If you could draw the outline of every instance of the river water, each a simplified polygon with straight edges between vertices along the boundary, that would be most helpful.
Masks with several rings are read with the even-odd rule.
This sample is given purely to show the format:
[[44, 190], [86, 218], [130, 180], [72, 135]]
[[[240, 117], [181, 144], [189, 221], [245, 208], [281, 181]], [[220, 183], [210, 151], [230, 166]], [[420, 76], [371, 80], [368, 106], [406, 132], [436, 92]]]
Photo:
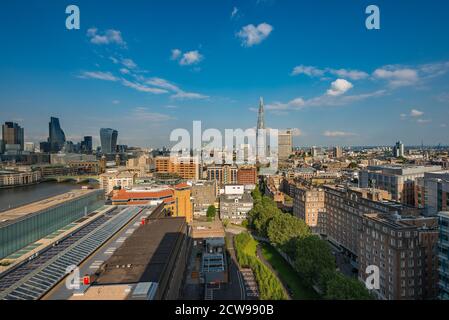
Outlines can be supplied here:
[[60, 183], [54, 182], [43, 182], [39, 184], [5, 189], [0, 189], [0, 212], [13, 208], [54, 196], [76, 189], [80, 189], [83, 184], [78, 184], [70, 182], [64, 182]]

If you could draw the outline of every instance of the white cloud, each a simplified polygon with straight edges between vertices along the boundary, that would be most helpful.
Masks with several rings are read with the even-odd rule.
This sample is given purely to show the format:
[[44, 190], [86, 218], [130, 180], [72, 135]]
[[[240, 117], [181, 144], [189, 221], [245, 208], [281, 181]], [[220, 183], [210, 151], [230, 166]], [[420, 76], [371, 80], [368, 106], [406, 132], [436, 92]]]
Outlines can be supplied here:
[[204, 57], [203, 56], [198, 50], [194, 50], [183, 53], [181, 50], [177, 49], [173, 49], [172, 52], [171, 56], [171, 60], [178, 60], [179, 64], [183, 66], [185, 66], [197, 64], [201, 61], [202, 61]]
[[122, 79], [122, 84], [127, 87], [129, 87], [141, 92], [144, 92], [156, 94], [163, 94], [168, 92], [167, 90], [159, 88], [150, 87], [137, 83], [132, 82], [125, 79]]
[[367, 78], [369, 76], [366, 72], [358, 70], [346, 69], [337, 69], [327, 68], [321, 69], [314, 66], [310, 66], [300, 65], [295, 67], [291, 73], [291, 75], [298, 75], [302, 74], [306, 75], [310, 77], [321, 77], [327, 74], [334, 75], [343, 78], [347, 78], [353, 80], [359, 80]]
[[292, 130], [291, 128], [292, 136], [296, 136], [298, 137], [303, 135], [302, 131], [298, 128], [293, 128]]
[[199, 63], [203, 58], [203, 57], [199, 52], [198, 50], [193, 50], [195, 51], [190, 51], [183, 54], [182, 57], [179, 62], [181, 66], [182, 65], [190, 65]]
[[358, 70], [338, 69], [329, 69], [329, 71], [330, 73], [338, 76], [344, 78], [348, 78], [352, 80], [359, 80], [367, 78], [369, 76], [366, 72]]
[[291, 74], [293, 75], [297, 75], [304, 74], [308, 76], [314, 77], [319, 76], [323, 76], [325, 72], [325, 70], [320, 69], [313, 66], [308, 66], [301, 65], [294, 67], [294, 68]]
[[279, 111], [286, 110], [298, 110], [302, 108], [306, 105], [304, 99], [300, 98], [296, 98], [286, 103], [276, 102], [272, 104], [267, 104], [264, 109], [271, 110], [275, 110]]
[[175, 100], [184, 100], [201, 99], [205, 99], [210, 98], [207, 96], [202, 94], [191, 92], [187, 92], [180, 90], [175, 94], [171, 95], [171, 98]]
[[176, 60], [181, 56], [182, 52], [181, 50], [177, 49], [172, 49], [171, 52], [171, 58], [172, 60]]
[[416, 109], [412, 109], [410, 112], [410, 116], [413, 117], [419, 117], [423, 115], [425, 113]]
[[114, 43], [123, 46], [127, 45], [126, 44], [123, 39], [120, 31], [111, 29], [106, 30], [104, 33], [99, 33], [97, 28], [92, 28], [88, 29], [87, 34], [88, 38], [90, 38], [90, 42], [97, 45], [110, 44]]
[[237, 13], [238, 15], [239, 9], [237, 7], [233, 7], [233, 9], [231, 13], [231, 19], [235, 17], [236, 17]]
[[340, 131], [330, 131], [328, 130], [323, 133], [323, 136], [330, 137], [346, 137], [353, 136], [357, 135], [355, 133]]
[[123, 74], [130, 74], [130, 71], [129, 70], [125, 68], [121, 68], [119, 71]]
[[102, 80], [109, 81], [116, 81], [119, 79], [110, 72], [92, 71], [81, 72], [80, 78], [86, 78]]
[[113, 104], [115, 105], [120, 104], [120, 101], [118, 100], [113, 100], [112, 103]]
[[139, 121], [156, 122], [161, 122], [170, 120], [174, 119], [172, 117], [166, 114], [152, 112], [147, 108], [143, 107], [139, 107], [134, 109], [132, 113], [132, 117]]
[[176, 92], [181, 90], [177, 87], [177, 86], [164, 79], [155, 77], [146, 81], [147, 84]]
[[417, 83], [419, 79], [418, 73], [416, 70], [409, 68], [404, 68], [396, 66], [386, 66], [377, 69], [373, 72], [373, 76], [378, 79], [386, 80], [391, 87], [396, 87], [409, 86]]
[[240, 38], [242, 42], [242, 46], [246, 47], [250, 47], [260, 43], [268, 37], [273, 30], [272, 26], [266, 23], [262, 23], [257, 26], [250, 24], [242, 28], [236, 35], [236, 36]]
[[432, 121], [429, 119], [419, 119], [418, 118], [417, 123], [422, 124], [430, 123]]
[[327, 90], [327, 95], [334, 96], [338, 96], [343, 94], [352, 88], [353, 86], [351, 83], [344, 79], [338, 79], [331, 83], [331, 88]]
[[123, 65], [129, 69], [134, 69], [138, 66], [137, 65], [132, 59], [126, 58], [127, 59], [122, 59], [121, 62]]

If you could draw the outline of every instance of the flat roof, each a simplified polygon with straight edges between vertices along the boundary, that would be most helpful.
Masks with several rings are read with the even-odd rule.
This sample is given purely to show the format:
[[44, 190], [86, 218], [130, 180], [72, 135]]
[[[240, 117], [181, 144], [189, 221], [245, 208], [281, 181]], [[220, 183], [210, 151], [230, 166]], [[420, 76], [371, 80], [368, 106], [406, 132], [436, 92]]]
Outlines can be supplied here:
[[4, 224], [24, 217], [28, 215], [36, 213], [52, 207], [56, 206], [65, 202], [79, 198], [91, 193], [97, 192], [100, 189], [78, 189], [80, 190], [75, 190], [45, 199], [22, 206], [12, 209], [6, 211], [0, 212], [0, 227]]
[[185, 217], [165, 217], [156, 219], [149, 219], [146, 224], [138, 227], [124, 242], [105, 263], [105, 268], [100, 274], [96, 281], [98, 285], [111, 284], [119, 284], [143, 282], [153, 282], [158, 283], [166, 269], [170, 259], [176, 250], [176, 244], [179, 238], [183, 233], [182, 228], [186, 225]]

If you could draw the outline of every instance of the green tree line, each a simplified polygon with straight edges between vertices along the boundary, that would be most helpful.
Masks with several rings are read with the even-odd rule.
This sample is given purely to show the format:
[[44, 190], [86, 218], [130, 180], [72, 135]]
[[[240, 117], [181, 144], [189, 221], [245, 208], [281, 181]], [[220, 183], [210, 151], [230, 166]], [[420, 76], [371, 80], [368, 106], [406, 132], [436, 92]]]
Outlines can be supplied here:
[[234, 237], [234, 244], [238, 262], [241, 267], [247, 267], [252, 269], [259, 289], [259, 298], [262, 300], [285, 300], [287, 297], [279, 280], [268, 267], [263, 264], [256, 256], [256, 251], [257, 243], [248, 232], [244, 232]]
[[332, 254], [327, 242], [318, 236], [311, 233], [310, 229], [304, 221], [289, 214], [284, 213], [278, 209], [275, 202], [270, 198], [261, 194], [260, 190], [257, 188], [252, 191], [254, 202], [254, 207], [249, 213], [249, 222], [250, 226], [258, 235], [269, 239], [272, 244], [282, 251], [285, 252], [294, 263], [295, 269], [307, 284], [318, 286], [326, 299], [338, 299], [359, 300], [372, 299], [370, 293], [360, 281], [345, 276], [336, 270], [335, 258]]

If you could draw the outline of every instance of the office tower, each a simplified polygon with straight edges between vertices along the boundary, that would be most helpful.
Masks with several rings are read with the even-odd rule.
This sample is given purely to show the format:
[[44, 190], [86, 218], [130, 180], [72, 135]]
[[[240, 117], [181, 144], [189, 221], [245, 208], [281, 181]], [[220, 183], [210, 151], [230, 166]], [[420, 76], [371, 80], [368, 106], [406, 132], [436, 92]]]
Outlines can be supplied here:
[[5, 122], [5, 123], [2, 127], [2, 136], [3, 142], [5, 146], [5, 149], [8, 149], [8, 145], [13, 146], [13, 145], [17, 145], [19, 146], [18, 150], [23, 150], [24, 148], [24, 130], [17, 123], [11, 122]]
[[439, 222], [439, 240], [438, 244], [439, 270], [439, 298], [442, 300], [449, 300], [449, 211], [443, 211], [438, 214]]
[[338, 158], [342, 157], [343, 153], [342, 152], [342, 148], [338, 146], [337, 146], [333, 148], [333, 156], [334, 158]]
[[63, 130], [62, 130], [60, 126], [59, 119], [54, 117], [51, 117], [49, 125], [49, 136], [48, 141], [50, 145], [50, 152], [59, 152], [63, 147], [66, 140], [65, 134]]
[[404, 145], [401, 141], [397, 141], [393, 149], [393, 153], [394, 157], [398, 158], [399, 157], [403, 157], [404, 155]]
[[82, 142], [81, 143], [81, 151], [88, 154], [92, 153], [93, 147], [92, 140], [92, 136], [84, 136], [84, 138]]
[[260, 157], [264, 157], [266, 153], [266, 137], [265, 133], [261, 130], [265, 130], [264, 111], [264, 104], [263, 99], [261, 96], [260, 99], [258, 113], [257, 127], [256, 134], [256, 161], [259, 161]]
[[289, 129], [285, 130], [279, 130], [278, 133], [278, 156], [279, 160], [287, 160], [292, 153], [292, 131]]
[[110, 128], [101, 128], [100, 131], [101, 149], [104, 155], [105, 154], [109, 154], [116, 153], [117, 143], [118, 131]]
[[359, 186], [363, 188], [373, 187], [385, 190], [391, 193], [393, 200], [406, 204], [413, 205], [415, 204], [415, 182], [417, 178], [424, 176], [425, 172], [437, 171], [441, 170], [441, 166], [427, 166], [397, 165], [384, 165], [382, 166], [370, 166], [360, 172]]

